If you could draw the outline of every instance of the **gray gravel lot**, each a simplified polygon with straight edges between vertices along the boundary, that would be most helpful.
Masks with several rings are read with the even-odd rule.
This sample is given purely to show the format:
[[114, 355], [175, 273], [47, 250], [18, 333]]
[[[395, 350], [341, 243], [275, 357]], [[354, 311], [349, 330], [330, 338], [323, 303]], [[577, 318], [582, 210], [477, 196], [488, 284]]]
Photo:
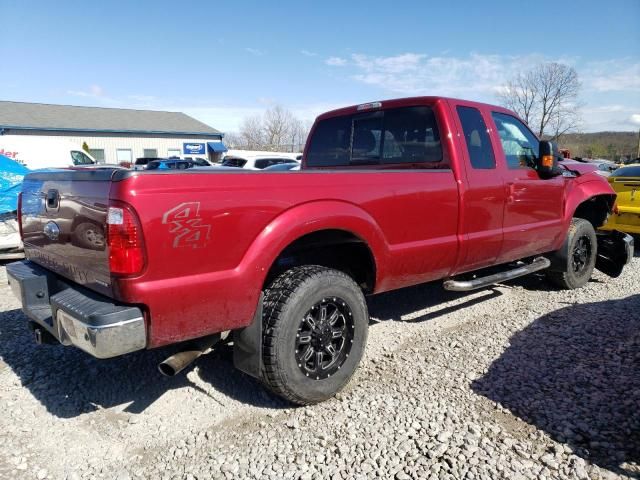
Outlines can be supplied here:
[[167, 479], [240, 478], [288, 479], [415, 478], [458, 479], [640, 478], [640, 258], [636, 258], [620, 278], [612, 280], [599, 273], [582, 291], [555, 291], [541, 276], [531, 277], [469, 295], [442, 291], [440, 284], [429, 284], [369, 299], [372, 318], [368, 349], [362, 365], [349, 387], [334, 399], [314, 407], [294, 408], [263, 390], [255, 381], [233, 369], [230, 348], [224, 347], [204, 357], [187, 374], [169, 380], [157, 373], [156, 366], [172, 349], [134, 354], [102, 362], [74, 349], [57, 346], [35, 346], [24, 318], [7, 285], [4, 266], [0, 271], [0, 479], [162, 478]]

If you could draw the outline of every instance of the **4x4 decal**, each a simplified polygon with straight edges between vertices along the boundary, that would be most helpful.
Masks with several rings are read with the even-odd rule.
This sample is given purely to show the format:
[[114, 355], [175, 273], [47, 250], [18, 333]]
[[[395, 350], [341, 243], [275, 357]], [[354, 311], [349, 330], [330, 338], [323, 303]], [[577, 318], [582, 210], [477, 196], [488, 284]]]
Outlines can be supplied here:
[[205, 246], [210, 237], [211, 225], [203, 223], [202, 219], [199, 214], [200, 202], [185, 202], [164, 213], [162, 220], [162, 224], [169, 225], [169, 233], [173, 236], [172, 248], [185, 247], [200, 248]]

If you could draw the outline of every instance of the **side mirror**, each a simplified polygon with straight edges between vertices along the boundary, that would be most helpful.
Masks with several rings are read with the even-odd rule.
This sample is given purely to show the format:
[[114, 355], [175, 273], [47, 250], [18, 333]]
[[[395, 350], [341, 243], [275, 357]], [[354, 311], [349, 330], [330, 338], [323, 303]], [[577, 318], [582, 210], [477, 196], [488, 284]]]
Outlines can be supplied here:
[[557, 167], [557, 160], [552, 142], [546, 141], [539, 141], [539, 152], [535, 162], [536, 170], [541, 178], [545, 179], [550, 178], [556, 175]]

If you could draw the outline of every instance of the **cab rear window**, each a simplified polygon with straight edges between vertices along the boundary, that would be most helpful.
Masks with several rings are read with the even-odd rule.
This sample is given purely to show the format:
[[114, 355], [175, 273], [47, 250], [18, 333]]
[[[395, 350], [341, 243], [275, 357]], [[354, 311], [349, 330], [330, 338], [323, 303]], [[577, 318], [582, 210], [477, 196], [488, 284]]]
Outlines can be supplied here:
[[318, 123], [310, 140], [307, 158], [307, 167], [376, 166], [380, 165], [391, 166], [425, 168], [448, 168], [447, 162], [443, 161], [443, 153], [440, 135], [433, 110], [428, 105], [390, 109], [363, 114], [330, 118]]

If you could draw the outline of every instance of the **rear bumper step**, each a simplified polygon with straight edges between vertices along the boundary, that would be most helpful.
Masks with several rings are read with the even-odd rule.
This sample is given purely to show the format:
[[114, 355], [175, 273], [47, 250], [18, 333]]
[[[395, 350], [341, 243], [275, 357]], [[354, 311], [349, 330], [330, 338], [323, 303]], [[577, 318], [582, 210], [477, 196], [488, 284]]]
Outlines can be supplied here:
[[444, 282], [444, 289], [454, 291], [469, 291], [485, 287], [520, 277], [549, 267], [551, 263], [547, 258], [539, 257], [529, 264], [506, 271], [470, 280], [448, 280]]
[[36, 324], [43, 328], [63, 345], [73, 345], [98, 358], [110, 358], [146, 348], [146, 329], [142, 311], [137, 307], [117, 304], [107, 298], [71, 284], [52, 273], [29, 261], [21, 261], [7, 265], [7, 274], [9, 283], [16, 297], [21, 300], [24, 313]]

